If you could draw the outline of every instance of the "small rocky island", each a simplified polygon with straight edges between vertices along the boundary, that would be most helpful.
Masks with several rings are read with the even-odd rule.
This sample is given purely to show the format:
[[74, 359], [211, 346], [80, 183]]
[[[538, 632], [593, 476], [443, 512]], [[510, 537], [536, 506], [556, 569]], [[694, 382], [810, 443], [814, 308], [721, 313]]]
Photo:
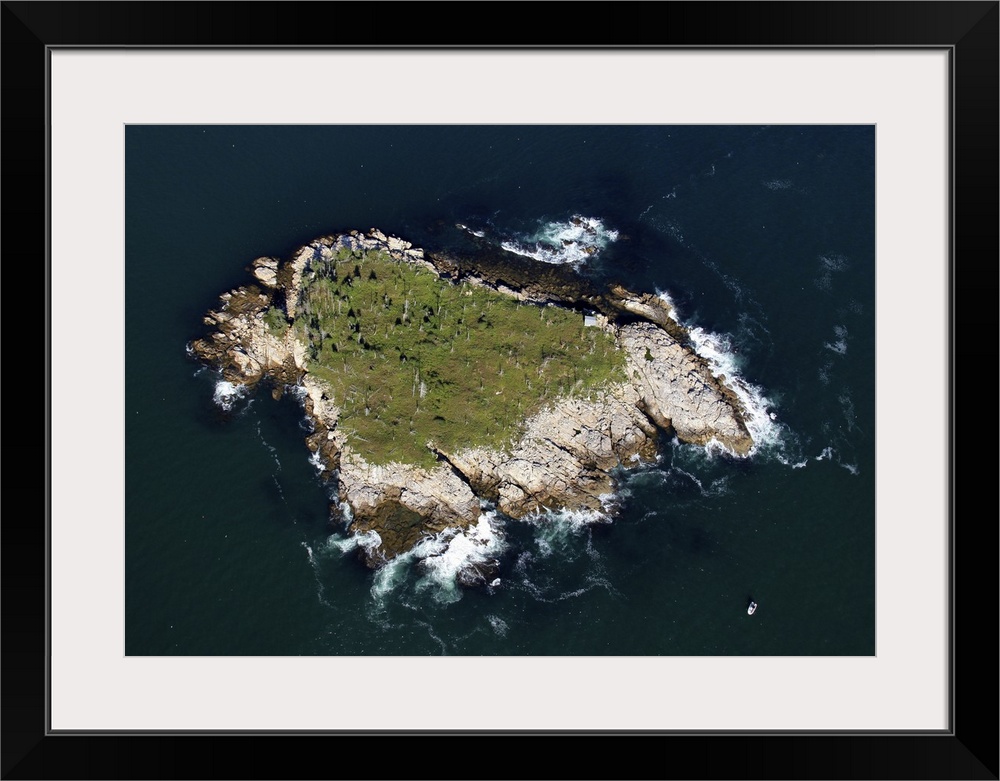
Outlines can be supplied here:
[[[513, 519], [550, 509], [599, 510], [614, 490], [616, 470], [654, 461], [662, 436], [721, 447], [736, 456], [746, 456], [754, 445], [739, 398], [694, 350], [665, 298], [612, 285], [603, 290], [569, 268], [531, 261], [497, 250], [460, 256], [414, 248], [409, 242], [374, 230], [321, 237], [284, 260], [262, 256], [251, 263], [252, 282], [221, 295], [221, 305], [203, 319], [212, 332], [190, 344], [192, 354], [220, 371], [224, 381], [248, 390], [265, 381], [275, 398], [292, 389], [300, 398], [311, 427], [305, 443], [340, 496], [331, 512], [373, 543], [362, 548], [366, 563], [373, 568], [412, 548], [422, 538], [448, 529], [476, 527], [486, 502]], [[465, 582], [484, 582], [493, 572], [465, 573]]]

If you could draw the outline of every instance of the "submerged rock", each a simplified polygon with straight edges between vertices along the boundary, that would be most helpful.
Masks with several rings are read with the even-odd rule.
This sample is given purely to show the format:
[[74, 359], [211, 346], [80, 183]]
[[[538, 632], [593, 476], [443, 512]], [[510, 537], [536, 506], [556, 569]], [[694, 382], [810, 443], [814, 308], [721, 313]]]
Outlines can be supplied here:
[[[468, 529], [477, 523], [485, 500], [511, 518], [557, 509], [602, 511], [615, 486], [614, 469], [654, 461], [663, 434], [700, 445], [714, 442], [736, 456], [747, 456], [754, 444], [746, 425], [747, 415], [736, 396], [691, 348], [685, 329], [674, 320], [669, 303], [659, 297], [614, 286], [604, 290], [562, 267], [533, 263], [508, 252], [463, 259], [414, 247], [408, 242], [373, 229], [323, 237], [297, 251], [286, 263], [259, 257], [251, 267], [256, 283], [222, 294], [220, 306], [203, 319], [214, 331], [190, 344], [193, 355], [220, 370], [224, 381], [249, 388], [267, 380], [278, 393], [286, 386], [296, 386], [311, 427], [305, 443], [337, 487], [334, 515], [346, 510], [351, 532], [380, 541], [364, 548], [364, 561], [373, 568], [413, 548], [422, 538], [455, 528]], [[436, 465], [401, 462], [371, 463], [342, 425], [344, 409], [322, 372], [333, 371], [314, 362], [327, 334], [319, 328], [319, 349], [295, 319], [311, 317], [302, 295], [307, 277], [331, 273], [329, 262], [338, 252], [355, 258], [368, 251], [384, 252], [395, 261], [433, 271], [444, 284], [464, 283], [487, 288], [530, 305], [567, 307], [579, 310], [581, 320], [607, 334], [624, 357], [623, 371], [584, 392], [558, 392], [526, 416], [517, 436], [503, 446], [468, 441], [445, 445], [431, 440], [426, 443]], [[489, 584], [498, 577], [496, 562], [462, 571], [460, 584]], [[357, 349], [368, 349], [359, 324], [369, 313], [351, 310], [342, 314], [357, 322]], [[419, 329], [436, 327], [432, 309], [420, 312]], [[352, 286], [362, 278], [357, 264], [343, 283]], [[425, 392], [416, 372], [413, 383], [414, 399]], [[409, 299], [398, 326], [410, 325]]]

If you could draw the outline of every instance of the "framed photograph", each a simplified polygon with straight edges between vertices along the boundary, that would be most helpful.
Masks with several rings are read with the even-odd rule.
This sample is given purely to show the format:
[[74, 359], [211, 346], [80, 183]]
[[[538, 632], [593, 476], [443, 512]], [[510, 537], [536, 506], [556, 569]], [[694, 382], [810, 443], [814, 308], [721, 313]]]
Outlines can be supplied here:
[[[418, 8], [381, 16], [356, 4], [3, 4], [7, 269], [45, 268], [45, 516], [38, 524], [7, 522], [4, 550], [4, 778], [203, 776], [206, 744], [215, 769], [243, 776], [300, 776], [289, 741], [422, 737], [629, 737], [636, 770], [616, 756], [566, 761], [569, 775], [631, 776], [678, 756], [685, 776], [998, 778], [996, 706], [995, 622], [973, 616], [973, 597], [996, 572], [996, 522], [973, 520], [974, 486], [957, 482], [958, 431], [982, 431], [982, 410], [956, 372], [997, 303], [997, 3], [789, 4], [657, 3], [671, 23], [649, 41], [649, 6], [627, 6], [631, 35], [594, 44], [572, 22], [563, 42], [523, 43], [510, 13], [507, 41], [415, 44], [410, 35], [433, 27]], [[679, 379], [695, 384], [668, 408], [658, 391]], [[532, 468], [489, 467], [491, 447]], [[411, 776], [403, 751], [377, 774]], [[706, 393], [715, 429], [688, 400]], [[322, 40], [327, 16], [352, 34]], [[500, 775], [520, 775], [516, 762], [499, 759]]]

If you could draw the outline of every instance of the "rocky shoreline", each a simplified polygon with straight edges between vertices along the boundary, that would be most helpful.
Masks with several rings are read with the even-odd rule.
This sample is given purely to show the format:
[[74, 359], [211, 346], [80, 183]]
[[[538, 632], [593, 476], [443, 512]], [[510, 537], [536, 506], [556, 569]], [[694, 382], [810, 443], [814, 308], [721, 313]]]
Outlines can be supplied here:
[[[260, 257], [250, 266], [254, 281], [220, 296], [221, 305], [203, 318], [212, 333], [191, 343], [191, 353], [220, 371], [225, 381], [250, 389], [267, 380], [276, 399], [293, 386], [313, 427], [305, 442], [339, 492], [333, 515], [349, 520], [349, 531], [378, 542], [361, 548], [367, 564], [374, 568], [410, 549], [425, 536], [456, 527], [466, 529], [476, 525], [486, 502], [512, 518], [555, 509], [600, 511], [614, 489], [614, 469], [654, 461], [662, 435], [697, 444], [715, 443], [738, 457], [751, 453], [754, 443], [747, 427], [747, 415], [735, 393], [712, 373], [706, 361], [692, 349], [685, 329], [673, 319], [669, 303], [655, 295], [631, 292], [617, 285], [602, 291], [569, 269], [498, 255], [469, 259], [421, 250], [401, 239], [374, 230], [325, 236], [301, 248], [288, 260]], [[346, 249], [352, 252], [382, 251], [397, 261], [426, 267], [445, 280], [480, 285], [527, 303], [568, 307], [588, 315], [590, 323], [610, 334], [625, 357], [625, 381], [611, 383], [586, 396], [560, 396], [526, 420], [522, 435], [508, 450], [471, 446], [446, 450], [428, 442], [438, 461], [432, 469], [405, 463], [373, 464], [364, 459], [338, 424], [341, 413], [328, 387], [309, 371], [309, 350], [290, 327], [278, 333], [267, 322], [268, 311], [279, 307], [291, 321], [300, 305], [304, 279], [313, 264]], [[494, 573], [481, 568], [465, 575], [463, 582], [488, 582]]]

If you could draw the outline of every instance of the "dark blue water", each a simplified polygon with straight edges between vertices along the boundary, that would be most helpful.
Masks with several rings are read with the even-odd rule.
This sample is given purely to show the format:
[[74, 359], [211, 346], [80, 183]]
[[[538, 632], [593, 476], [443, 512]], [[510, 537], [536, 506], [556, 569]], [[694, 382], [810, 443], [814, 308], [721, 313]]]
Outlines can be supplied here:
[[[126, 129], [126, 654], [571, 655], [867, 655], [875, 653], [875, 272], [874, 129], [870, 127], [433, 127], [131, 127]], [[610, 524], [589, 525], [552, 517], [547, 523], [505, 522], [501, 587], [466, 591], [432, 577], [415, 560], [378, 576], [328, 542], [344, 534], [328, 517], [328, 491], [307, 459], [301, 411], [289, 396], [276, 403], [264, 392], [225, 415], [212, 400], [216, 377], [186, 356], [185, 344], [205, 333], [201, 318], [222, 292], [245, 282], [247, 265], [259, 255], [283, 256], [321, 234], [375, 226], [425, 246], [457, 241], [456, 222], [516, 241], [575, 214], [598, 218], [619, 236], [580, 273], [622, 280], [633, 289], [669, 292], [685, 322], [712, 334], [775, 413], [768, 444], [749, 460], [735, 460], [684, 446], [667, 446], [660, 468], [623, 478], [622, 509]], [[751, 596], [761, 606], [751, 618], [744, 609]]]

